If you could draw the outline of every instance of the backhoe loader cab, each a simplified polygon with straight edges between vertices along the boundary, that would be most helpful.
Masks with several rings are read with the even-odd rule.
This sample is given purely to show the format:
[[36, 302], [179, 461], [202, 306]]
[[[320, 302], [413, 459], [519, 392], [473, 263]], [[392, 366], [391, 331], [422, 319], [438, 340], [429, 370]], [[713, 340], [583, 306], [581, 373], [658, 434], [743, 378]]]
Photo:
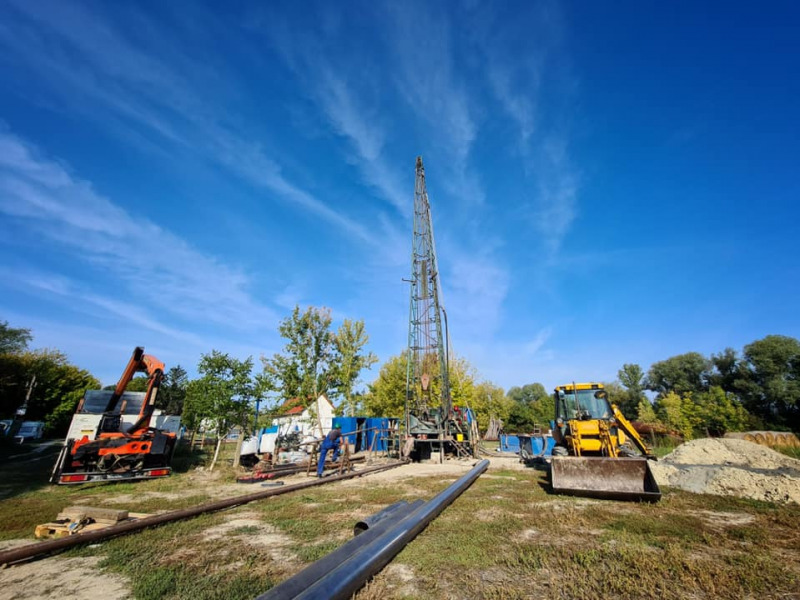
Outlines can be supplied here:
[[556, 389], [555, 395], [557, 416], [562, 422], [572, 419], [584, 420], [593, 418], [600, 419], [608, 419], [611, 415], [610, 405], [607, 398], [607, 392], [603, 389], [602, 384], [590, 384], [592, 388], [582, 389], [580, 385], [576, 391], [572, 386], [562, 386]]
[[555, 403], [555, 419], [553, 425], [553, 435], [555, 442], [551, 464], [551, 484], [554, 492], [594, 497], [655, 501], [660, 498], [660, 491], [651, 473], [647, 459], [654, 458], [649, 449], [617, 407], [609, 402], [608, 395], [602, 384], [597, 383], [559, 385], [554, 391]]
[[[617, 409], [610, 404], [607, 393], [601, 383], [563, 385], [558, 387], [554, 391], [556, 412], [553, 434], [561, 454], [567, 454], [577, 456], [604, 456], [615, 457], [619, 455], [631, 456], [636, 454], [620, 424], [619, 418], [624, 419]], [[642, 454], [649, 454], [643, 443], [639, 439]], [[633, 431], [632, 425], [628, 430]]]

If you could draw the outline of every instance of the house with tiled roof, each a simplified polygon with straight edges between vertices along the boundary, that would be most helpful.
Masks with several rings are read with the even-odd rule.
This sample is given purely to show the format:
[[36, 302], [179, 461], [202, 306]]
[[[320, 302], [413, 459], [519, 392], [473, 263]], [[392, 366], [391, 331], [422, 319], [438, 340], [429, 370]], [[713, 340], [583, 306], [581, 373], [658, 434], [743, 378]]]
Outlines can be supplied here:
[[280, 407], [278, 416], [273, 419], [273, 423], [278, 426], [281, 434], [285, 434], [297, 431], [301, 432], [304, 438], [321, 438], [331, 430], [335, 407], [325, 394], [321, 394], [316, 400], [307, 405], [300, 399], [296, 398], [288, 400]]

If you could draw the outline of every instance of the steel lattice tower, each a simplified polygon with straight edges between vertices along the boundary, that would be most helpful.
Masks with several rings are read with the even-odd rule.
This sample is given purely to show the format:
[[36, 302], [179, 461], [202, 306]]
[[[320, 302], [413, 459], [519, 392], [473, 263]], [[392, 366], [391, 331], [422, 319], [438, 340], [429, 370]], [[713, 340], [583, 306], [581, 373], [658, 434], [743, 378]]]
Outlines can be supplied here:
[[417, 157], [415, 191], [409, 326], [406, 407], [406, 425], [409, 425], [409, 411], [427, 421], [429, 417], [439, 425], [448, 418], [451, 411], [451, 402], [445, 341], [446, 335], [442, 328], [443, 319], [446, 325], [446, 315], [440, 303], [440, 283], [429, 200], [426, 188], [424, 168], [421, 156]]

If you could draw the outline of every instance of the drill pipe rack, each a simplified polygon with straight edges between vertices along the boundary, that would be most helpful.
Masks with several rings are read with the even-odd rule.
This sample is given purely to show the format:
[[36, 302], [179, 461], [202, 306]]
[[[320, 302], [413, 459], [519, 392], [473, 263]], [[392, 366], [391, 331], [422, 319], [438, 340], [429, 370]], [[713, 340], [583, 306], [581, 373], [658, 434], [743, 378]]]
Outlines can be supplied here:
[[78, 545], [94, 542], [174, 521], [180, 520], [245, 504], [262, 499], [316, 486], [327, 484], [389, 469], [405, 464], [408, 461], [398, 461], [393, 463], [371, 467], [358, 471], [303, 482], [279, 488], [261, 491], [203, 504], [190, 508], [177, 510], [111, 526], [100, 530], [82, 533], [63, 538], [28, 545], [0, 552], [0, 566], [7, 565], [31, 558], [48, 554]]

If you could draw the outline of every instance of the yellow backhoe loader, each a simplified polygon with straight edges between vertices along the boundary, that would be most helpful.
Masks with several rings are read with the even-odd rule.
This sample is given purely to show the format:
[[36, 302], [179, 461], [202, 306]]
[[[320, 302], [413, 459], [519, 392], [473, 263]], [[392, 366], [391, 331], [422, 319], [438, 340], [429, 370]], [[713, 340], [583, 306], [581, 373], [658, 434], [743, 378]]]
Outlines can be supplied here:
[[555, 419], [553, 431], [555, 442], [550, 473], [552, 489], [556, 493], [615, 499], [653, 501], [660, 499], [661, 494], [647, 461], [655, 458], [629, 422], [614, 404], [609, 402], [607, 393], [602, 384], [596, 383], [559, 385], [555, 390]]

